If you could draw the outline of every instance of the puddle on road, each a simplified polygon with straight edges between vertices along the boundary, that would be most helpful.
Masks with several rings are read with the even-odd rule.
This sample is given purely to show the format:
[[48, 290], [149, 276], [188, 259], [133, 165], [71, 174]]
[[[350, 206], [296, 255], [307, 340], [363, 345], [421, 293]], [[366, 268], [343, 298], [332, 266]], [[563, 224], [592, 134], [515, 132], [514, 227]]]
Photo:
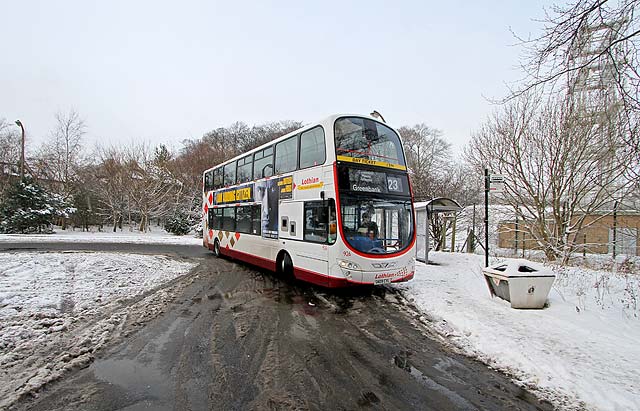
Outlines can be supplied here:
[[59, 312], [65, 314], [73, 314], [75, 307], [75, 301], [69, 296], [63, 296], [59, 304]]
[[413, 366], [410, 359], [412, 353], [408, 351], [401, 351], [392, 358], [391, 363], [410, 374], [415, 379], [424, 385], [429, 389], [438, 392], [450, 400], [456, 407], [456, 409], [465, 410], [478, 410], [475, 406], [458, 394], [446, 387], [440, 384]]
[[147, 365], [136, 361], [128, 360], [107, 360], [109, 359], [94, 363], [94, 375], [101, 380], [125, 388], [138, 396], [158, 398], [162, 398], [164, 393], [171, 388], [161, 370], [152, 365]]
[[167, 377], [168, 372], [164, 370], [166, 363], [162, 361], [163, 352], [172, 335], [186, 319], [178, 317], [169, 328], [148, 342], [142, 350], [134, 358], [98, 360], [91, 365], [92, 370], [96, 378], [102, 381], [122, 387], [130, 395], [132, 400], [150, 400], [164, 402], [172, 399], [173, 388], [171, 384], [171, 379]]

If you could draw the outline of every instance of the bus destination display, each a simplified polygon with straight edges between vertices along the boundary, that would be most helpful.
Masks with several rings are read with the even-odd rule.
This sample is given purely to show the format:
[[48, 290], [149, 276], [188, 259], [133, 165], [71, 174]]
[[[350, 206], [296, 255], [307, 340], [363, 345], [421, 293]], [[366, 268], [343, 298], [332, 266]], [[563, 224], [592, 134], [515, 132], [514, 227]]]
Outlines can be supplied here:
[[388, 194], [409, 195], [408, 183], [406, 175], [358, 169], [357, 168], [340, 168], [339, 177], [340, 188], [355, 192], [366, 194]]

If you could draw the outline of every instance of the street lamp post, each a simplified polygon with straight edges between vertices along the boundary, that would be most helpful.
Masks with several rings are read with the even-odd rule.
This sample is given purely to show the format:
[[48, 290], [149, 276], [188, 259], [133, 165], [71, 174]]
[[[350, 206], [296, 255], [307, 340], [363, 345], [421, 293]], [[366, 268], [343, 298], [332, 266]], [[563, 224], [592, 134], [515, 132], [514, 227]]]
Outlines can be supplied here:
[[386, 122], [384, 118], [378, 111], [374, 110], [374, 111], [370, 113], [371, 116], [377, 118], [379, 118], [383, 123], [387, 123]]
[[22, 181], [24, 178], [25, 155], [25, 132], [24, 127], [21, 121], [16, 119], [15, 123], [21, 128], [21, 149], [20, 170], [20, 175]]

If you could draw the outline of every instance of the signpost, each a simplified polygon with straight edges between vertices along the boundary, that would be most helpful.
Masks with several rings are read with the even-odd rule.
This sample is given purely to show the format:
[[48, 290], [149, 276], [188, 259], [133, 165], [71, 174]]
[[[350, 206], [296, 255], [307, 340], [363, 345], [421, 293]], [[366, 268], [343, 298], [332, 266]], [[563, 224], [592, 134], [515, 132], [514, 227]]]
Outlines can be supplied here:
[[489, 227], [488, 220], [488, 202], [490, 187], [490, 181], [488, 168], [484, 168], [485, 192], [485, 214], [484, 218], [485, 228], [485, 267], [488, 267], [489, 263], [489, 251], [488, 230], [488, 225]]
[[504, 176], [497, 174], [489, 174], [488, 168], [484, 168], [485, 186], [485, 217], [484, 221], [485, 225], [485, 267], [489, 267], [489, 241], [488, 237], [489, 227], [488, 221], [489, 217], [489, 211], [488, 207], [489, 201], [489, 192], [498, 193], [504, 191]]
[[504, 177], [501, 175], [495, 174], [491, 174], [493, 175], [489, 175], [489, 188], [490, 192], [495, 192], [493, 193], [502, 192], [504, 189]]

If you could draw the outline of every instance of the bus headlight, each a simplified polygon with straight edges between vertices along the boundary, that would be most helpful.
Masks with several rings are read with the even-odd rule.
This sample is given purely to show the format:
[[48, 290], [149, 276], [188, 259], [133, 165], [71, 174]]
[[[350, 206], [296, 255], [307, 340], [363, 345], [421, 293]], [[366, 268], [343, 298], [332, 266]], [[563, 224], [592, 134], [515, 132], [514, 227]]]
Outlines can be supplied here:
[[346, 260], [338, 260], [338, 264], [342, 269], [351, 270], [361, 270], [361, 268], [357, 263]]

